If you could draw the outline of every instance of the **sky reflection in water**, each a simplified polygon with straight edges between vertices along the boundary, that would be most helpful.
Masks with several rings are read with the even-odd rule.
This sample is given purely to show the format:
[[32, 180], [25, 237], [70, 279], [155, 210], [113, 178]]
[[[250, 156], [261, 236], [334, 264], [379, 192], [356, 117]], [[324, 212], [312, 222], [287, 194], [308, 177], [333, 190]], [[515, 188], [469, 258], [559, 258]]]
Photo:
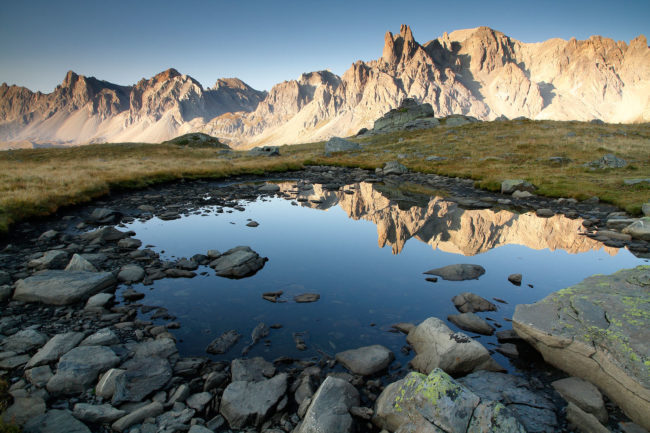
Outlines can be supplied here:
[[[144, 244], [153, 244], [163, 259], [170, 260], [216, 249], [222, 252], [239, 245], [247, 245], [269, 260], [261, 271], [249, 278], [232, 280], [215, 276], [212, 269], [201, 266], [197, 272], [208, 271], [192, 279], [166, 279], [156, 281], [153, 286], [133, 286], [146, 293], [143, 304], [164, 306], [178, 318], [182, 328], [173, 331], [179, 340], [178, 348], [184, 356], [206, 356], [205, 347], [224, 331], [235, 329], [243, 335], [239, 343], [226, 354], [214, 359], [232, 359], [240, 356], [241, 349], [250, 342], [250, 333], [257, 323], [282, 324], [282, 329], [271, 330], [269, 347], [260, 341], [247, 356], [264, 356], [268, 361], [280, 356], [305, 357], [316, 355], [318, 349], [330, 354], [370, 344], [383, 344], [392, 349], [403, 364], [411, 358], [398, 352], [406, 343], [404, 335], [387, 332], [391, 324], [403, 321], [417, 323], [433, 315], [445, 320], [447, 315], [457, 313], [450, 299], [462, 291], [472, 291], [490, 300], [494, 297], [506, 300], [509, 304], [499, 304], [499, 311], [478, 314], [495, 319], [505, 330], [512, 327], [503, 319], [512, 317], [516, 304], [534, 302], [555, 291], [576, 283], [595, 273], [607, 274], [647, 262], [624, 250], [604, 249], [594, 242], [595, 249], [583, 246], [586, 238], [559, 232], [563, 223], [577, 224], [561, 216], [549, 230], [568, 244], [580, 244], [582, 252], [570, 254], [563, 250], [535, 249], [522, 245], [508, 244], [469, 256], [443, 251], [403, 233], [414, 226], [421, 227], [419, 237], [447, 250], [458, 248], [460, 229], [470, 230], [473, 242], [482, 237], [486, 244], [500, 244], [494, 239], [503, 238], [505, 244], [517, 237], [540, 245], [533, 228], [517, 227], [519, 217], [487, 210], [465, 211], [447, 202], [429, 203], [428, 209], [395, 205], [366, 184], [350, 195], [330, 193], [322, 207], [340, 201], [344, 203], [325, 210], [293, 205], [282, 197], [241, 203], [246, 210], [219, 214], [208, 208], [209, 216], [192, 215], [171, 221], [152, 220], [128, 224]], [[479, 280], [457, 282], [449, 281], [427, 282], [422, 271], [455, 263], [481, 264], [487, 271]], [[431, 241], [432, 228], [454, 212], [457, 217], [444, 223], [451, 231], [443, 236], [448, 242]], [[293, 303], [293, 296], [309, 292], [320, 293], [321, 300], [308, 304]], [[284, 290], [282, 298], [288, 302], [274, 304], [262, 299], [262, 292]], [[307, 352], [295, 350], [292, 332], [306, 332]], [[517, 288], [506, 280], [510, 273], [523, 273], [523, 285]], [[382, 248], [378, 246], [378, 228], [372, 221], [348, 218], [348, 213], [380, 223], [379, 243], [388, 243]], [[531, 226], [538, 219], [528, 214], [523, 222]], [[428, 225], [413, 218], [424, 214], [431, 221]], [[246, 227], [249, 218], [259, 222], [259, 228]], [[479, 340], [485, 345], [497, 339], [483, 336]], [[507, 366], [507, 359], [496, 354], [497, 361]], [[486, 227], [493, 231], [487, 234], [476, 231]], [[462, 215], [473, 217], [469, 223]], [[512, 230], [525, 231], [520, 236]]]

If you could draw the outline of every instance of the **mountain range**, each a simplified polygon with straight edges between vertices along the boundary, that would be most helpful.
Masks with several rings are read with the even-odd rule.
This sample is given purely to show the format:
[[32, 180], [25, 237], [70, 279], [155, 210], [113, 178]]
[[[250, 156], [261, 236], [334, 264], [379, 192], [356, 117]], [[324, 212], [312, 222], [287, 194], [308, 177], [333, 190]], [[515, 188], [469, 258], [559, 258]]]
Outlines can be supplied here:
[[170, 69], [130, 86], [123, 86], [69, 72], [52, 93], [47, 94], [4, 83], [0, 87], [0, 142], [6, 147], [83, 144], [97, 142], [160, 142], [188, 132], [202, 132], [215, 136], [234, 147], [291, 144], [352, 135], [362, 128], [370, 128], [376, 119], [408, 97], [431, 104], [437, 117], [453, 114], [471, 115], [481, 120], [492, 120], [498, 117], [587, 121], [592, 119], [625, 123], [650, 121], [650, 49], [644, 36], [640, 35], [628, 44], [595, 35], [583, 41], [554, 39], [538, 43], [522, 43], [488, 27], [454, 31], [422, 44], [416, 41], [410, 28], [403, 24], [398, 35], [386, 32], [381, 58], [369, 62], [357, 61], [341, 77], [326, 70], [306, 73], [298, 79], [277, 84], [268, 92], [255, 90], [237, 78], [219, 79], [212, 88], [205, 88], [193, 78]]

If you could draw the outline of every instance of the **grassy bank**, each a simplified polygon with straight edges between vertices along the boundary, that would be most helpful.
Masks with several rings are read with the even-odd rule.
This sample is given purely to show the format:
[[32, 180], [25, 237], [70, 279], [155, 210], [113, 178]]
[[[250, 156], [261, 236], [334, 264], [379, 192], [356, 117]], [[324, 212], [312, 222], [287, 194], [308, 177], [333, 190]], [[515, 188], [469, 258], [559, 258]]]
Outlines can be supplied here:
[[[509, 121], [476, 123], [457, 127], [439, 127], [429, 130], [393, 133], [355, 140], [365, 145], [360, 151], [324, 156], [322, 142], [282, 147], [280, 157], [252, 157], [243, 152], [222, 153], [210, 147], [187, 147], [170, 144], [100, 144], [61, 149], [20, 150], [0, 152], [0, 231], [6, 231], [12, 223], [25, 218], [52, 213], [61, 206], [85, 202], [102, 195], [114, 188], [135, 188], [181, 178], [218, 178], [245, 173], [258, 174], [299, 169], [307, 164], [323, 164], [379, 168], [386, 161], [397, 159], [412, 170], [474, 179], [483, 188], [498, 190], [501, 180], [511, 178], [523, 178], [538, 186], [540, 194], [556, 197], [588, 198], [594, 195], [634, 213], [639, 213], [642, 203], [650, 199], [650, 187], [648, 183], [626, 186], [622, 180], [634, 178], [650, 178], [650, 125], [595, 125], [579, 122]], [[625, 168], [592, 171], [582, 165], [607, 153], [613, 153], [631, 163]], [[572, 160], [564, 165], [555, 165], [549, 157], [563, 157]], [[426, 157], [435, 155], [446, 159], [440, 161], [427, 161]]]

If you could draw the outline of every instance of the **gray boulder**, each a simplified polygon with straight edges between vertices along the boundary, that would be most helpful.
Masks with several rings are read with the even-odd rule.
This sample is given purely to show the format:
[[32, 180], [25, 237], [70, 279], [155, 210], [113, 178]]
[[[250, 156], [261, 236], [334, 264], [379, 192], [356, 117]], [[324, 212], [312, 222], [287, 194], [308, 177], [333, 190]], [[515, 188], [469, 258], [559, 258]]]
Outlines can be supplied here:
[[128, 361], [120, 367], [126, 371], [115, 379], [115, 390], [112, 397], [112, 404], [117, 405], [124, 402], [139, 402], [149, 395], [165, 386], [172, 376], [172, 369], [167, 359], [156, 357], [149, 357], [145, 358], [135, 358]]
[[420, 324], [408, 334], [407, 340], [414, 348], [416, 355], [410, 364], [418, 371], [428, 375], [434, 368], [440, 368], [449, 374], [466, 374], [478, 370], [503, 371], [502, 367], [492, 358], [486, 348], [475, 340], [462, 333], [456, 333], [452, 331], [439, 319], [431, 317]]
[[53, 375], [52, 371], [48, 365], [43, 365], [26, 370], [25, 371], [25, 377], [28, 382], [39, 388], [44, 388]]
[[287, 388], [287, 375], [283, 373], [270, 379], [257, 382], [246, 382], [242, 381], [232, 382], [228, 385], [224, 391], [220, 406], [220, 412], [228, 422], [231, 428], [239, 429], [247, 425], [253, 425], [258, 427], [262, 424], [285, 395]]
[[56, 373], [47, 383], [47, 389], [50, 393], [57, 394], [70, 394], [82, 392], [95, 382], [99, 374], [118, 364], [120, 360], [111, 349], [101, 346], [86, 346], [74, 348], [60, 358]]
[[336, 361], [341, 364], [350, 371], [355, 374], [366, 376], [372, 375], [387, 368], [394, 359], [394, 353], [382, 345], [373, 345], [350, 350], [336, 354]]
[[112, 242], [117, 241], [124, 238], [129, 237], [129, 234], [120, 231], [111, 226], [107, 226], [93, 231], [84, 233], [80, 235], [80, 239], [90, 242], [96, 241], [107, 242]]
[[491, 335], [494, 333], [495, 329], [490, 325], [485, 320], [473, 313], [472, 312], [450, 315], [446, 318], [461, 329], [467, 331], [485, 335]]
[[90, 297], [86, 303], [84, 309], [100, 309], [106, 307], [108, 303], [114, 300], [114, 294], [106, 293], [100, 293]]
[[496, 305], [489, 301], [473, 293], [468, 292], [464, 292], [455, 296], [451, 299], [455, 306], [461, 313], [491, 311], [496, 311], [497, 309]]
[[37, 259], [32, 260], [28, 262], [28, 267], [38, 270], [51, 269], [64, 269], [68, 261], [68, 253], [62, 250], [54, 250], [45, 252], [43, 256]]
[[97, 272], [97, 268], [90, 262], [80, 255], [75, 253], [72, 257], [69, 262], [65, 268], [66, 271], [78, 271], [93, 272]]
[[558, 431], [558, 423], [553, 402], [548, 394], [544, 394], [521, 377], [501, 373], [485, 371], [477, 371], [456, 381], [469, 389], [481, 398], [482, 402], [492, 401], [500, 403], [507, 407], [525, 427], [527, 432], [552, 433]]
[[25, 279], [17, 280], [15, 292], [12, 299], [25, 302], [40, 302], [53, 305], [65, 305], [87, 300], [91, 296], [115, 285], [117, 281], [111, 272], [94, 272], [51, 270], [39, 273]]
[[424, 274], [435, 275], [439, 276], [445, 280], [454, 281], [462, 281], [466, 280], [477, 279], [486, 272], [482, 266], [473, 264], [454, 264], [426, 271]]
[[308, 408], [302, 422], [295, 430], [296, 433], [314, 433], [327, 432], [350, 433], [354, 431], [354, 425], [352, 417], [349, 412], [351, 408], [359, 405], [359, 394], [356, 388], [343, 379], [329, 376], [323, 382], [311, 399], [311, 403]]
[[479, 120], [474, 117], [470, 116], [460, 115], [450, 115], [443, 119], [444, 121], [444, 125], [448, 127], [462, 126], [465, 125], [478, 122]]
[[596, 160], [584, 164], [584, 166], [588, 167], [601, 169], [614, 168], [624, 168], [629, 164], [623, 159], [619, 158], [612, 154], [605, 154], [604, 156]]
[[531, 193], [535, 192], [536, 188], [534, 185], [527, 181], [520, 179], [508, 179], [501, 182], [501, 194], [511, 194], [517, 191], [526, 191]]
[[436, 126], [438, 122], [434, 117], [434, 112], [431, 104], [427, 103], [420, 104], [411, 98], [405, 98], [398, 107], [387, 112], [380, 118], [374, 121], [373, 132], [387, 132], [413, 128], [417, 124], [416, 120], [425, 118], [432, 119], [431, 126]]
[[644, 217], [633, 223], [625, 227], [622, 232], [629, 235], [635, 239], [639, 239], [647, 241], [650, 241], [650, 217]]
[[260, 270], [268, 259], [264, 257], [260, 257], [259, 254], [254, 251], [249, 247], [245, 246], [240, 246], [229, 250], [210, 263], [210, 267], [214, 269], [217, 275], [224, 277], [236, 279], [252, 276]]
[[361, 149], [358, 143], [347, 140], [342, 138], [336, 137], [331, 137], [325, 144], [325, 153], [338, 152], [354, 150]]
[[117, 277], [119, 281], [125, 283], [129, 284], [141, 281], [145, 275], [145, 271], [141, 266], [133, 264], [123, 265]]
[[50, 410], [44, 414], [32, 419], [25, 424], [23, 428], [23, 433], [91, 433], [91, 430], [82, 422], [78, 420], [67, 410]]
[[2, 342], [4, 351], [11, 351], [19, 354], [20, 353], [28, 352], [36, 348], [43, 346], [47, 341], [47, 336], [33, 329], [28, 329], [19, 331], [7, 338]]
[[275, 156], [280, 156], [279, 146], [263, 146], [261, 147], [256, 147], [248, 151], [248, 154], [252, 156], [266, 156], [270, 157]]
[[572, 375], [593, 383], [621, 408], [635, 422], [650, 430], [650, 371], [650, 365], [647, 361], [650, 357], [650, 317], [648, 313], [648, 288], [650, 284], [650, 266], [640, 266], [633, 269], [623, 270], [608, 276], [599, 275], [590, 277], [576, 285], [556, 292], [534, 304], [517, 306], [513, 318], [513, 329], [540, 352], [546, 361]]
[[411, 372], [403, 379], [387, 386], [376, 401], [373, 423], [379, 427], [392, 432], [401, 431], [462, 432], [466, 432], [471, 420], [473, 412], [480, 402], [480, 398], [476, 395], [456, 382], [448, 375], [440, 369], [433, 369], [429, 375]]
[[408, 168], [402, 164], [396, 161], [388, 161], [390, 162], [386, 162], [382, 170], [383, 175], [395, 174], [399, 175], [400, 174], [404, 174], [408, 172]]
[[111, 224], [119, 221], [122, 215], [120, 212], [111, 209], [105, 208], [95, 208], [89, 217], [88, 222], [99, 225], [102, 224]]
[[29, 361], [26, 366], [28, 368], [34, 367], [56, 361], [63, 355], [78, 345], [84, 337], [84, 334], [80, 332], [67, 332], [69, 333], [58, 334], [52, 337]]

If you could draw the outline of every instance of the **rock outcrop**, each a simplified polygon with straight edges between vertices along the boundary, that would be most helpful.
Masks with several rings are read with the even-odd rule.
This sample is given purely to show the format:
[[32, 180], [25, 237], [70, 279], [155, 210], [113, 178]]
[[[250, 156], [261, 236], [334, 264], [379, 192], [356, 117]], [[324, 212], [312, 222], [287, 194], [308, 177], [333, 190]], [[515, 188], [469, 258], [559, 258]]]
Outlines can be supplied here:
[[546, 361], [567, 372], [595, 384], [633, 420], [649, 430], [650, 424], [650, 351], [648, 344], [650, 337], [650, 266], [640, 266], [634, 269], [624, 270], [608, 276], [592, 276], [576, 285], [559, 291], [534, 304], [517, 306], [513, 318], [513, 327], [518, 334], [536, 348], [544, 357]]
[[[522, 43], [498, 31], [485, 27], [455, 31], [423, 44], [417, 43], [409, 26], [403, 25], [398, 34], [386, 33], [381, 58], [369, 62], [357, 61], [340, 77], [327, 71], [305, 73], [298, 79], [276, 84], [268, 93], [254, 90], [238, 79], [220, 79], [213, 88], [205, 88], [191, 77], [170, 69], [130, 86], [121, 86], [69, 72], [62, 83], [50, 94], [35, 93], [26, 88], [4, 84], [0, 88], [0, 141], [5, 143], [58, 144], [81, 144], [110, 141], [164, 141], [188, 132], [201, 132], [224, 139], [233, 146], [271, 145], [323, 140], [333, 136], [349, 136], [364, 128], [371, 128], [375, 121], [408, 98], [431, 106], [437, 116], [464, 115], [447, 119], [447, 125], [466, 123], [473, 117], [482, 120], [524, 117], [533, 119], [580, 120], [601, 119], [608, 122], [649, 121], [650, 53], [646, 38], [641, 35], [628, 44], [597, 36], [582, 41], [553, 39], [538, 43]], [[421, 118], [409, 120], [416, 127], [422, 126]]]

